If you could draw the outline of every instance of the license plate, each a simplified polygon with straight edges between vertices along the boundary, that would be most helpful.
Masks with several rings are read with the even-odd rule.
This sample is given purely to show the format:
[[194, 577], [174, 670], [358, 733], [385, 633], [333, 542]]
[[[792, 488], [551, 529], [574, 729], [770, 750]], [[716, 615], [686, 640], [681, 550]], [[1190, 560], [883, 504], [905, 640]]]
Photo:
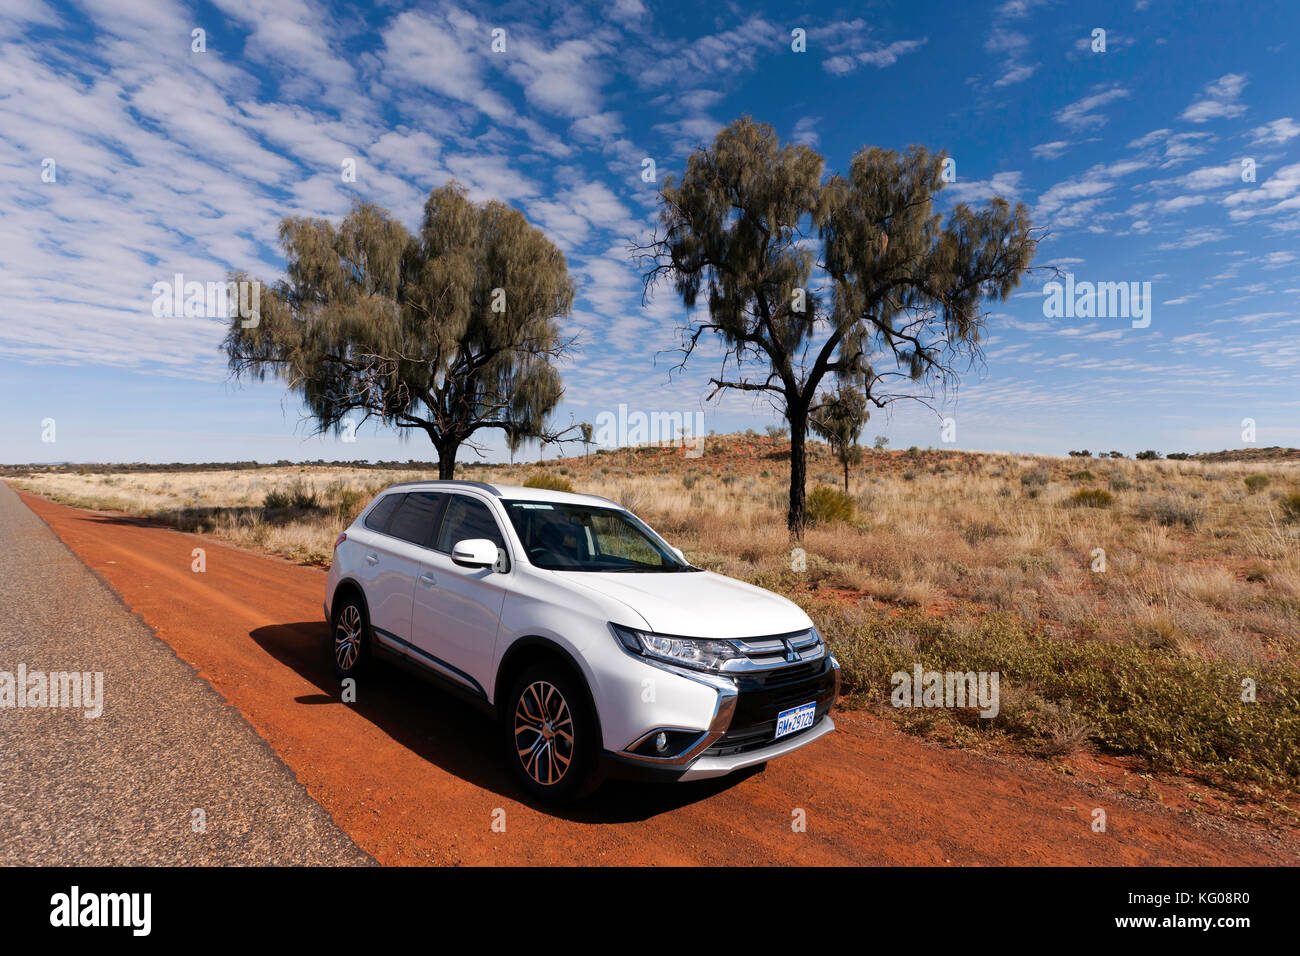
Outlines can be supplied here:
[[778, 716], [774, 740], [792, 733], [810, 728], [813, 724], [816, 712], [816, 702], [810, 702], [781, 712]]

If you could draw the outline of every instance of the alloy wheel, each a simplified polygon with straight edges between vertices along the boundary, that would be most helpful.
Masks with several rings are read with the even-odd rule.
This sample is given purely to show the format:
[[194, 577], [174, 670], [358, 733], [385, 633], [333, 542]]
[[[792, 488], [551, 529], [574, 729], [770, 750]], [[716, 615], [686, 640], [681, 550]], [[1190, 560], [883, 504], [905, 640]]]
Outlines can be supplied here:
[[335, 662], [340, 670], [349, 671], [355, 664], [360, 653], [362, 638], [362, 623], [360, 611], [354, 604], [350, 604], [341, 611], [336, 625], [334, 647]]
[[551, 786], [563, 779], [572, 762], [574, 754], [574, 743], [572, 715], [566, 699], [553, 684], [539, 679], [526, 686], [519, 696], [514, 719], [514, 735], [516, 751], [525, 772], [533, 780], [542, 786]]

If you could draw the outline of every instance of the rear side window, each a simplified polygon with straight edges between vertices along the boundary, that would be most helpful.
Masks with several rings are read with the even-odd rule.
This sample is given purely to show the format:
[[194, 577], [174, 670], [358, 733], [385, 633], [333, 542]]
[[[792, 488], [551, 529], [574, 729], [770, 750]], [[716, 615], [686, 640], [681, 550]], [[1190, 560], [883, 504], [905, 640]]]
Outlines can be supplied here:
[[424, 491], [407, 494], [393, 516], [387, 532], [390, 535], [424, 547], [429, 547], [434, 533], [435, 521], [439, 515], [444, 495]]
[[368, 529], [382, 533], [387, 531], [389, 522], [393, 514], [405, 495], [399, 493], [385, 496], [378, 503], [366, 516], [364, 523]]
[[505, 549], [505, 542], [497, 524], [488, 506], [477, 500], [463, 495], [451, 495], [438, 539], [437, 550], [449, 554], [455, 543], [462, 540], [480, 538], [490, 540], [500, 549]]

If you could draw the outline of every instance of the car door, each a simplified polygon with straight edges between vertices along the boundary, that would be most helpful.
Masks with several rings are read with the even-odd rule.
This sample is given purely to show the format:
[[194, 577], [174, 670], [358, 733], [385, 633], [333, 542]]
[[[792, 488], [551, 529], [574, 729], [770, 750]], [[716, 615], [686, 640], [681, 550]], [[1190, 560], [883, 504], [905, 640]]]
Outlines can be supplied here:
[[492, 673], [499, 622], [510, 577], [491, 568], [465, 568], [454, 563], [449, 555], [456, 541], [483, 537], [498, 545], [508, 568], [509, 552], [502, 532], [488, 504], [470, 494], [450, 493], [432, 553], [427, 554], [414, 593], [414, 642], [419, 650], [433, 660], [439, 670], [485, 697]]
[[412, 621], [413, 594], [444, 503], [445, 495], [429, 492], [413, 492], [405, 495], [392, 513], [382, 533], [372, 534], [366, 544], [363, 561], [370, 570], [366, 591], [372, 626], [377, 637], [391, 650], [409, 653], [413, 636]]

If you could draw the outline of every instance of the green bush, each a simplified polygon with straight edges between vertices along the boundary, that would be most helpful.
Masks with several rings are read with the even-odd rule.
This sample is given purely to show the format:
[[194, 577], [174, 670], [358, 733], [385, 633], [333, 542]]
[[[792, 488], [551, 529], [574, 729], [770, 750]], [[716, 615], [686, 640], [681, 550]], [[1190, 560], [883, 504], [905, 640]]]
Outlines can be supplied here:
[[1295, 521], [1300, 521], [1300, 492], [1294, 492], [1283, 495], [1279, 500], [1280, 506], [1284, 515], [1288, 520]]
[[807, 522], [814, 525], [840, 521], [851, 521], [855, 512], [855, 504], [853, 499], [839, 489], [826, 485], [818, 485], [808, 494], [805, 505]]
[[1070, 507], [1085, 507], [1100, 508], [1109, 507], [1114, 501], [1113, 494], [1103, 489], [1090, 488], [1077, 490], [1065, 500], [1065, 504]]
[[318, 496], [314, 486], [305, 482], [301, 479], [297, 479], [289, 489], [290, 504], [293, 508], [303, 510], [315, 509], [318, 505]]
[[290, 497], [288, 493], [277, 489], [273, 489], [264, 495], [263, 507], [269, 510], [283, 509], [289, 507], [290, 503]]
[[573, 489], [570, 482], [560, 477], [546, 474], [541, 474], [530, 477], [523, 483], [524, 487], [572, 493]]
[[1269, 476], [1257, 473], [1246, 476], [1243, 482], [1248, 492], [1253, 494], [1268, 486], [1270, 482]]
[[1095, 480], [1095, 476], [1089, 469], [1084, 469], [1071, 473], [1069, 477], [1073, 480], [1078, 481], [1086, 481], [1090, 482]]
[[[1155, 768], [1194, 772], [1210, 778], [1300, 791], [1300, 668], [1295, 661], [1280, 660], [1249, 668], [1227, 662], [1185, 657], [1135, 643], [1062, 640], [1007, 614], [936, 618], [915, 610], [896, 614], [865, 612], [828, 599], [798, 598], [818, 624], [842, 666], [843, 690], [853, 700], [877, 707], [906, 726], [918, 713], [890, 706], [891, 675], [920, 663], [926, 670], [997, 672], [1000, 676], [1001, 713], [990, 721], [956, 711], [928, 711], [926, 715], [974, 734], [1005, 733], [1039, 752], [1058, 752], [1071, 737], [1089, 737], [1110, 753], [1141, 755]], [[1261, 690], [1258, 703], [1242, 702], [1242, 681], [1249, 676]]]

